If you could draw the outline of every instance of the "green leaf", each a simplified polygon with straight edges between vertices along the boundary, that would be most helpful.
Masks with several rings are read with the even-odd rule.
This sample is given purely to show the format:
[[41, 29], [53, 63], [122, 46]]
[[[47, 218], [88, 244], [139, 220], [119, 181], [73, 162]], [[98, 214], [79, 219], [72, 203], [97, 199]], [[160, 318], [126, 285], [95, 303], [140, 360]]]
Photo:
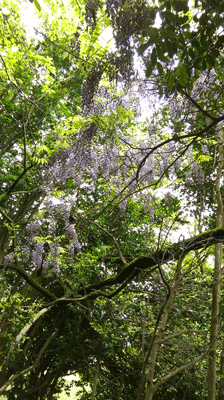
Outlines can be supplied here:
[[141, 56], [143, 54], [145, 50], [149, 47], [150, 44], [148, 40], [146, 43], [141, 44], [138, 48], [138, 52]]
[[181, 85], [181, 86], [185, 87], [187, 83], [187, 79], [186, 81], [185, 77], [181, 76], [179, 76], [179, 82]]
[[153, 66], [154, 65], [150, 64], [149, 65], [147, 68], [146, 73], [146, 77], [150, 77], [151, 73], [152, 75]]
[[151, 61], [153, 68], [155, 66], [157, 59], [157, 54], [156, 49], [155, 47], [152, 51], [151, 57]]
[[208, 54], [206, 59], [209, 66], [212, 67], [216, 64], [215, 63], [216, 59], [210, 54]]
[[40, 10], [41, 12], [41, 7], [38, 1], [37, 0], [33, 0], [35, 5], [39, 12]]
[[166, 38], [175, 39], [177, 38], [175, 31], [170, 29], [163, 29], [162, 32], [163, 32], [163, 36]]
[[182, 86], [186, 86], [188, 79], [188, 75], [186, 71], [186, 68], [183, 66], [178, 66], [176, 70], [176, 73], [179, 78], [179, 82], [181, 85]]
[[164, 73], [163, 72], [163, 65], [162, 67], [161, 63], [157, 62], [156, 65], [157, 68], [160, 74]]
[[173, 86], [175, 77], [174, 74], [171, 74], [168, 81], [168, 87], [171, 88]]

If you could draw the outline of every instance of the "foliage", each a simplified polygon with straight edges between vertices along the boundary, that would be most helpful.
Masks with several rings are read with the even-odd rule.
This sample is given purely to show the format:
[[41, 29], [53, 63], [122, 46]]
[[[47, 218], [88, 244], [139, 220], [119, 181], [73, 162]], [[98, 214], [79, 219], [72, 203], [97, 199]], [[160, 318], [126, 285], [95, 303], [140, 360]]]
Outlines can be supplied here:
[[[93, 1], [43, 2], [34, 1], [33, 7], [40, 23], [32, 38], [21, 21], [20, 9], [25, 5], [11, 1], [2, 3], [0, 17], [0, 109], [0, 167], [0, 251], [1, 291], [0, 392], [8, 399], [56, 399], [64, 391], [68, 394], [74, 382], [76, 399], [160, 399], [201, 399], [206, 393], [207, 356], [209, 349], [210, 314], [213, 282], [212, 267], [215, 244], [224, 241], [224, 229], [215, 225], [217, 211], [214, 184], [220, 157], [217, 136], [223, 122], [223, 1], [211, 3], [199, 0], [190, 6], [188, 1], [163, 0], [150, 4], [145, 1]], [[223, 337], [221, 320], [218, 338], [220, 352]], [[71, 385], [65, 378], [69, 375], [79, 376]], [[114, 39], [105, 42], [108, 31]]]

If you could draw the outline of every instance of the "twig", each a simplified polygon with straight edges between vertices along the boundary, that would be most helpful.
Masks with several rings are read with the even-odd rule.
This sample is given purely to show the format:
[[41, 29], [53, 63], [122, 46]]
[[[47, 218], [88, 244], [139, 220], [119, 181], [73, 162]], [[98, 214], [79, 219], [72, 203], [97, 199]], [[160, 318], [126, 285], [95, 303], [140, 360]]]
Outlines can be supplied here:
[[118, 243], [115, 237], [109, 232], [104, 228], [99, 225], [96, 221], [93, 221], [94, 226], [95, 225], [101, 230], [112, 238], [118, 251], [119, 256], [121, 259], [123, 263], [123, 264], [127, 264], [127, 263], [121, 251]]
[[42, 114], [43, 112], [42, 110], [35, 102], [28, 98], [21, 88], [14, 82], [13, 81], [10, 77], [5, 61], [2, 55], [0, 53], [0, 57], [2, 61], [6, 71], [7, 76], [10, 81], [16, 88], [19, 92], [20, 93], [31, 103], [37, 107], [41, 112]]
[[13, 382], [21, 376], [25, 375], [26, 374], [34, 369], [38, 366], [40, 360], [46, 349], [55, 335], [56, 335], [56, 331], [52, 333], [43, 346], [37, 356], [32, 366], [29, 367], [15, 375], [12, 376], [0, 389], [0, 394], [5, 392], [6, 388], [12, 384], [12, 382]]
[[182, 88], [182, 92], [190, 101], [191, 102], [195, 105], [195, 107], [205, 115], [214, 121], [218, 120], [217, 119], [217, 117], [212, 116], [212, 115], [201, 107], [187, 92], [183, 89]]

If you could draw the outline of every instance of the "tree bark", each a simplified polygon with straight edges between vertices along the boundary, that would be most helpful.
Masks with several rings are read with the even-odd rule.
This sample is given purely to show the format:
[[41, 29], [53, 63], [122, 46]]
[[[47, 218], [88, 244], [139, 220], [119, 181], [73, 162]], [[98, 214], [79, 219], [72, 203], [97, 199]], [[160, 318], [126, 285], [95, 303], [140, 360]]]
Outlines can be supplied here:
[[171, 289], [169, 286], [169, 291], [165, 303], [160, 312], [160, 315], [158, 315], [157, 322], [151, 342], [147, 353], [143, 362], [143, 368], [141, 380], [139, 388], [138, 400], [141, 400], [145, 384], [145, 371], [147, 366], [149, 371], [147, 375], [147, 379], [145, 396], [145, 400], [152, 400], [156, 389], [156, 387], [153, 382], [155, 374], [155, 368], [158, 351], [160, 346], [163, 341], [162, 339], [164, 330], [168, 319], [169, 313], [173, 304], [179, 283], [183, 258], [184, 257], [180, 257], [177, 264], [176, 270], [173, 281], [173, 286]]
[[90, 298], [94, 299], [101, 295], [100, 293], [94, 292], [106, 287], [124, 283], [130, 276], [132, 279], [138, 275], [143, 271], [147, 269], [152, 269], [158, 266], [158, 264], [164, 264], [171, 260], [178, 260], [181, 255], [185, 255], [192, 251], [201, 249], [205, 249], [224, 240], [224, 226], [210, 230], [204, 232], [191, 238], [177, 242], [167, 247], [149, 254], [146, 254], [137, 258], [125, 265], [121, 272], [99, 282], [93, 284], [85, 288], [78, 291], [78, 295], [91, 294]]
[[223, 344], [222, 352], [221, 352], [220, 369], [220, 383], [219, 387], [218, 400], [224, 400], [224, 346]]
[[93, 386], [91, 398], [91, 400], [94, 400], [95, 398], [97, 386], [98, 381], [99, 373], [100, 360], [98, 360], [96, 366], [94, 381]]
[[[215, 246], [215, 257], [214, 276], [213, 281], [212, 304], [211, 318], [210, 339], [210, 349], [208, 355], [209, 356], [208, 363], [207, 383], [208, 391], [208, 400], [216, 400], [216, 362], [217, 344], [217, 340], [219, 328], [219, 305], [220, 301], [221, 281], [222, 253], [222, 243], [217, 243]], [[223, 227], [223, 205], [221, 193], [220, 186], [222, 175], [224, 159], [223, 148], [223, 144], [224, 134], [222, 129], [218, 136], [219, 159], [217, 171], [216, 182], [215, 186], [217, 206], [216, 228]]]
[[148, 365], [149, 372], [147, 378], [147, 384], [145, 396], [145, 400], [152, 400], [156, 389], [155, 385], [153, 384], [155, 373], [155, 368], [158, 351], [162, 341], [163, 334], [173, 302], [174, 302], [180, 279], [182, 263], [183, 261], [183, 257], [180, 257], [177, 264], [175, 276], [174, 275], [173, 287], [170, 291], [165, 305], [162, 313], [160, 325], [157, 333], [154, 337], [154, 342], [151, 348], [151, 352]]

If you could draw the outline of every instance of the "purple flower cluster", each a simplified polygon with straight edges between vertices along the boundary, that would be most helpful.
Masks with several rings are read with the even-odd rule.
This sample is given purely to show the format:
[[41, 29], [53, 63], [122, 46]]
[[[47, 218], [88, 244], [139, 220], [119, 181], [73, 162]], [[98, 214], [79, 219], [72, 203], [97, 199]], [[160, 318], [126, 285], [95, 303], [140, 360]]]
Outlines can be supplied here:
[[54, 178], [54, 182], [57, 183], [55, 184], [65, 181], [65, 177], [66, 178], [63, 173], [63, 169], [61, 164], [60, 164], [58, 160], [57, 160], [54, 165], [52, 169], [52, 177]]
[[6, 255], [5, 256], [3, 261], [4, 265], [8, 265], [7, 264], [14, 261], [14, 253], [10, 253]]
[[73, 239], [77, 237], [77, 235], [74, 225], [70, 224], [69, 224], [66, 229], [68, 237], [71, 239]]
[[30, 244], [32, 244], [34, 240], [34, 237], [37, 236], [40, 231], [41, 225], [40, 227], [40, 222], [37, 220], [35, 220], [33, 221], [27, 225], [26, 229], [29, 236], [29, 238], [28, 240]]
[[43, 260], [42, 265], [44, 270], [47, 271], [48, 270], [49, 262], [50, 261]]
[[[60, 275], [59, 260], [59, 253], [60, 255], [59, 249], [59, 245], [56, 243], [49, 243], [50, 251], [53, 263], [53, 269], [57, 277]], [[48, 268], [48, 264], [45, 264], [45, 268]]]
[[165, 204], [168, 208], [170, 206], [173, 200], [173, 197], [171, 193], [169, 192], [167, 193], [166, 193], [164, 198], [165, 202]]
[[155, 212], [153, 207], [151, 205], [149, 208], [149, 214], [151, 222], [154, 223]]
[[205, 145], [203, 145], [201, 150], [202, 154], [206, 155], [210, 155], [208, 147]]
[[204, 180], [204, 175], [203, 171], [199, 165], [195, 162], [193, 162], [192, 167], [192, 171], [193, 177], [194, 175], [199, 184], [203, 184]]
[[55, 207], [55, 211], [56, 215], [64, 216], [63, 217], [64, 221], [67, 222], [68, 222], [70, 215], [70, 206], [63, 200], [65, 199], [61, 199], [62, 201], [61, 203], [56, 205]]
[[27, 229], [26, 227], [28, 233], [32, 234], [34, 233], [38, 233], [40, 230], [40, 222], [38, 220], [34, 220], [36, 221], [33, 221], [27, 225]]
[[192, 181], [192, 175], [191, 171], [187, 171], [185, 175], [185, 183], [187, 186], [191, 185]]
[[76, 253], [80, 253], [81, 251], [81, 246], [77, 238], [73, 243], [69, 244], [68, 249], [70, 254], [73, 259], [75, 254]]
[[45, 201], [45, 208], [48, 213], [49, 211], [49, 214], [53, 215], [54, 211], [54, 204], [52, 200], [53, 199], [47, 198]]
[[50, 249], [50, 252], [53, 257], [56, 258], [59, 256], [59, 245], [56, 243], [50, 243], [49, 245]]
[[181, 160], [180, 158], [176, 159], [175, 163], [174, 164], [174, 165], [177, 169], [181, 169], [182, 165]]
[[60, 259], [56, 258], [54, 264], [54, 270], [57, 277], [59, 277], [60, 273], [59, 260]]
[[24, 262], [27, 262], [29, 258], [30, 254], [30, 248], [27, 246], [23, 246], [21, 250], [22, 252], [22, 257]]
[[44, 246], [44, 242], [37, 242], [35, 248], [32, 252], [32, 260], [34, 265], [38, 267], [40, 267], [42, 262], [43, 256]]
[[187, 155], [190, 162], [191, 163], [195, 162], [194, 161], [193, 154], [193, 149], [191, 145], [187, 151]]
[[120, 204], [120, 210], [123, 215], [125, 214], [127, 206], [128, 200], [129, 199], [124, 199]]
[[81, 246], [78, 240], [78, 237], [75, 228], [71, 223], [70, 225], [68, 225], [66, 229], [68, 238], [70, 239], [70, 243], [68, 247], [71, 257], [74, 257], [75, 250], [77, 252], [81, 252]]
[[56, 221], [52, 220], [52, 222], [51, 220], [48, 226], [48, 231], [50, 235], [54, 235], [56, 231]]

